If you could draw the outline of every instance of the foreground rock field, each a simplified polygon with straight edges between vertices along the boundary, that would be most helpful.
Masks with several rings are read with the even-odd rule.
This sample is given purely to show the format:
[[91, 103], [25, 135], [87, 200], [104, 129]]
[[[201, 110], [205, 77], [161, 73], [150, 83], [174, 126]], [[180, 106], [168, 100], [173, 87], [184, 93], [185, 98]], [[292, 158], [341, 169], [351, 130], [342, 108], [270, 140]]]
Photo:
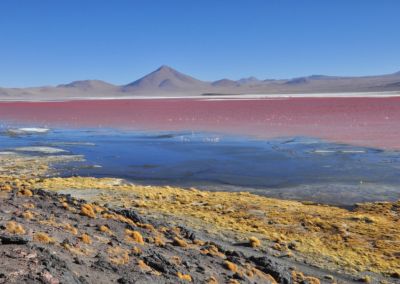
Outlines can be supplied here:
[[117, 179], [103, 179], [76, 177], [67, 178], [49, 177], [56, 175], [50, 164], [70, 161], [71, 157], [56, 156], [36, 157], [9, 154], [0, 156], [0, 283], [189, 283], [355, 283], [359, 282], [382, 283], [399, 283], [400, 271], [400, 202], [359, 204], [352, 211], [331, 206], [266, 198], [248, 193], [211, 192], [170, 187], [141, 186]]

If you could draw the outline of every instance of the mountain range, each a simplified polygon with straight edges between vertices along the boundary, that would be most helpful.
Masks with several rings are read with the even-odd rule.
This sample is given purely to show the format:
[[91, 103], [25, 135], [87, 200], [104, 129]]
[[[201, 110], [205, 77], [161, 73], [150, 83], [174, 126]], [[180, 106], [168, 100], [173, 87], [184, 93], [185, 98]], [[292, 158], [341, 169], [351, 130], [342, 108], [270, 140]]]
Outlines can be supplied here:
[[223, 79], [212, 82], [203, 81], [177, 71], [170, 67], [164, 65], [149, 74], [137, 80], [122, 86], [115, 85], [99, 80], [91, 80], [77, 81], [56, 86], [50, 86], [23, 88], [0, 88], [0, 100], [51, 100], [85, 98], [125, 97], [144, 96], [160, 96], [165, 97], [172, 96], [227, 95], [252, 94], [285, 94], [308, 93], [332, 93], [400, 91], [400, 72], [391, 74], [359, 77], [350, 77], [315, 75], [289, 79], [269, 79], [261, 80], [254, 77], [250, 77], [237, 80]]

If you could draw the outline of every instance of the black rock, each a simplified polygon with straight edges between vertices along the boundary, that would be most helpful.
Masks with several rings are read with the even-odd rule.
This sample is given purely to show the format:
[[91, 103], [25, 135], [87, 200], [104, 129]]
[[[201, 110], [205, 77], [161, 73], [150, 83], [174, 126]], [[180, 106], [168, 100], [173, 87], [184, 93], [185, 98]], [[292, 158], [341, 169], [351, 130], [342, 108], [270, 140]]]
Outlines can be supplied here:
[[140, 223], [145, 223], [144, 219], [137, 213], [136, 212], [135, 210], [131, 209], [121, 209], [119, 210], [115, 210], [116, 213], [123, 215], [123, 216], [132, 220], [135, 222]]
[[0, 235], [0, 244], [3, 245], [8, 245], [12, 244], [19, 245], [24, 245], [28, 243], [29, 243], [30, 240], [28, 238], [20, 236], [14, 236], [4, 235]]
[[292, 282], [291, 279], [291, 275], [288, 268], [280, 263], [267, 256], [259, 257], [252, 256], [248, 259], [253, 262], [259, 269], [275, 278], [279, 283], [285, 284], [289, 284]]

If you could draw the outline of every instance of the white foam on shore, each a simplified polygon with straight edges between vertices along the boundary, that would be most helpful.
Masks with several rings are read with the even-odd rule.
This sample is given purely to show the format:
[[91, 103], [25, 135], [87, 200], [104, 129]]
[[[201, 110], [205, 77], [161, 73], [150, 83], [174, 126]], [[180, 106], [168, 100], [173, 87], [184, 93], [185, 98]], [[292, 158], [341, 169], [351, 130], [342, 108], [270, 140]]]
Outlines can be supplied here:
[[315, 150], [311, 152], [318, 154], [331, 153], [342, 153], [346, 154], [357, 153], [366, 153], [366, 151], [364, 150]]
[[10, 133], [15, 134], [32, 134], [36, 133], [41, 134], [46, 133], [50, 131], [50, 129], [46, 128], [27, 127], [26, 127], [22, 128], [10, 129], [6, 130]]
[[15, 152], [7, 151], [2, 151], [1, 153], [0, 151], [0, 155], [4, 156], [15, 155], [17, 154]]
[[54, 97], [18, 98], [0, 97], [0, 102], [62, 102], [86, 100], [100, 101], [103, 100], [155, 100], [178, 99], [194, 99], [206, 101], [225, 100], [239, 100], [276, 99], [305, 98], [381, 98], [400, 97], [400, 91], [384, 91], [382, 92], [351, 92], [319, 93], [296, 93], [284, 94], [280, 93], [264, 94], [254, 94], [250, 93], [246, 94], [220, 94], [205, 96], [207, 95], [185, 95], [177, 94], [159, 95], [161, 94], [147, 95], [121, 96], [104, 96], [100, 97], [92, 96], [60, 97], [55, 99]]
[[33, 146], [29, 147], [19, 147], [12, 149], [13, 151], [22, 152], [36, 152], [46, 154], [54, 154], [67, 152], [67, 151], [62, 149], [51, 147]]

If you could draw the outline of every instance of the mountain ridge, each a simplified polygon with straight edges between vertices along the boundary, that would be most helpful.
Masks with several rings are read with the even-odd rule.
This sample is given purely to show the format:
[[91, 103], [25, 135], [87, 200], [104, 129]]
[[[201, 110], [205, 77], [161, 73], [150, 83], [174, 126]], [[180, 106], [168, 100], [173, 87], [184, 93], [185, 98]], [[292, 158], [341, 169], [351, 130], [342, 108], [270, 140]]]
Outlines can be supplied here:
[[209, 94], [256, 94], [317, 93], [368, 92], [391, 91], [400, 91], [400, 72], [382, 75], [353, 77], [320, 75], [313, 75], [288, 79], [265, 79], [261, 80], [255, 77], [250, 77], [234, 80], [225, 78], [211, 82], [203, 81], [178, 71], [167, 65], [163, 65], [144, 76], [125, 85], [116, 85], [100, 80], [79, 80], [55, 86], [48, 86], [21, 88], [5, 88], [0, 86], [0, 99], [29, 99], [33, 98], [42, 99], [62, 99], [86, 97], [94, 98], [109, 97], [140, 96], [189, 96]]

